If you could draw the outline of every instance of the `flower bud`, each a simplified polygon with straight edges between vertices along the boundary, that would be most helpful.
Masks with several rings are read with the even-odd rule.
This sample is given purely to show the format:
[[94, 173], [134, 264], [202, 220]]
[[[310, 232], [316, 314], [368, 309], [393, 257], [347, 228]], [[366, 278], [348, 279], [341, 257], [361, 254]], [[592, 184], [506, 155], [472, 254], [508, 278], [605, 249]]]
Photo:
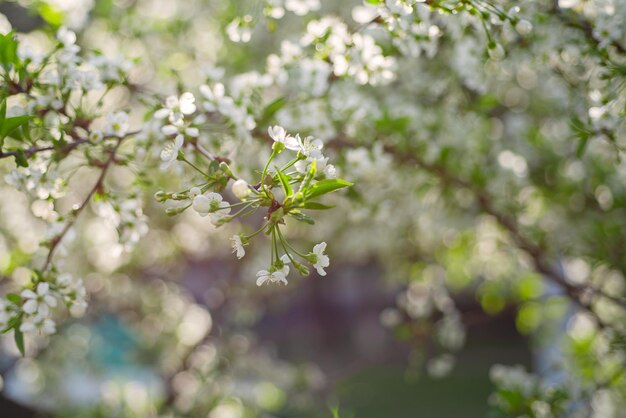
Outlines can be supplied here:
[[188, 198], [187, 193], [174, 193], [171, 195], [171, 199], [176, 200], [185, 200]]
[[505, 51], [501, 44], [495, 43], [490, 43], [488, 49], [488, 53], [490, 58], [496, 61], [502, 60], [505, 56]]
[[220, 169], [228, 176], [230, 177], [234, 177], [234, 175], [231, 170], [227, 163], [222, 161], [219, 165]]
[[532, 24], [527, 20], [521, 19], [515, 26], [515, 28], [518, 33], [523, 36], [530, 34], [533, 28]]
[[300, 263], [295, 263], [295, 265], [294, 266], [301, 276], [308, 276], [310, 273], [310, 271], [308, 267]]
[[285, 149], [285, 145], [281, 142], [274, 142], [272, 146], [272, 150], [273, 150], [275, 154], [279, 154], [281, 152]]
[[248, 197], [251, 193], [250, 187], [246, 181], [242, 179], [238, 179], [233, 183], [232, 187], [232, 191], [235, 196], [241, 200], [243, 200]]
[[212, 221], [213, 224], [217, 227], [221, 226], [232, 221], [234, 219], [233, 216], [229, 215], [225, 215], [227, 216], [224, 216], [215, 221]]
[[167, 208], [165, 212], [168, 216], [174, 216], [179, 214], [183, 212], [187, 207], [183, 206], [181, 207], [177, 207]]
[[154, 196], [155, 200], [156, 200], [159, 202], [164, 202], [170, 198], [170, 194], [167, 193], [163, 191], [157, 191]]

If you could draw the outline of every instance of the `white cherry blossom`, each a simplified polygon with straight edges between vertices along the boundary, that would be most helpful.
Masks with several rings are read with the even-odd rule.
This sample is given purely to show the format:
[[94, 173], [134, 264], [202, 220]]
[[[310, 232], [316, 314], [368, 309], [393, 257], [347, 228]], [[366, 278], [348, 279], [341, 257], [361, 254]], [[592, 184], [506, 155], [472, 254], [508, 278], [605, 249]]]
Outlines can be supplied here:
[[233, 235], [230, 239], [232, 242], [233, 252], [236, 253], [236, 257], [239, 259], [243, 258], [245, 254], [245, 251], [241, 236], [239, 235]]
[[289, 273], [290, 268], [285, 264], [281, 269], [273, 271], [263, 270], [257, 272], [257, 280], [256, 282], [257, 286], [261, 286], [266, 283], [282, 283], [286, 285], [288, 283], [286, 277]]
[[312, 256], [311, 257], [313, 266], [317, 271], [319, 275], [324, 276], [326, 275], [324, 268], [328, 267], [330, 263], [329, 257], [323, 253], [327, 246], [326, 242], [321, 242], [323, 243], [316, 244], [313, 248]]
[[25, 313], [29, 314], [33, 314], [37, 313], [43, 316], [48, 316], [50, 312], [50, 308], [53, 308], [57, 306], [57, 300], [50, 288], [50, 285], [46, 282], [40, 282], [37, 286], [35, 291], [28, 289], [22, 291], [21, 296], [26, 300], [24, 303], [22, 308]]
[[184, 143], [184, 137], [178, 134], [172, 142], [168, 142], [160, 154], [160, 158], [162, 162], [160, 166], [161, 170], [166, 170], [177, 160], [179, 152], [182, 147]]
[[287, 149], [295, 151], [298, 151], [302, 148], [297, 138], [289, 135], [287, 133], [283, 127], [277, 125], [268, 127], [268, 134], [274, 141], [278, 143], [282, 143], [285, 147]]
[[192, 207], [199, 215], [203, 217], [209, 215], [210, 219], [213, 224], [218, 224], [220, 220], [229, 214], [231, 210], [229, 202], [223, 201], [223, 198], [219, 193], [210, 192], [205, 194], [196, 196], [193, 198]]

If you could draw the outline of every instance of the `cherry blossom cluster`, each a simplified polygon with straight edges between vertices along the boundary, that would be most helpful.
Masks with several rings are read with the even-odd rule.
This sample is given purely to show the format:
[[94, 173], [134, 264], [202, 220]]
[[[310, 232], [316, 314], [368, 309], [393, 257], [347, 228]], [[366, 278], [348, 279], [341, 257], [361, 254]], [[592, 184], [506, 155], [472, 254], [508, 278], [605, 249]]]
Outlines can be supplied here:
[[[63, 269], [65, 260], [56, 263], [55, 258], [65, 258], [70, 255], [69, 246], [76, 237], [74, 226], [79, 214], [96, 198], [98, 207], [93, 210], [110, 219], [119, 233], [120, 249], [130, 250], [146, 232], [145, 219], [138, 201], [108, 193], [104, 184], [105, 175], [112, 166], [127, 164], [117, 153], [122, 141], [131, 136], [129, 115], [123, 111], [107, 111], [105, 105], [108, 93], [115, 88], [126, 85], [130, 64], [120, 57], [109, 58], [95, 53], [83, 54], [73, 31], [62, 26], [57, 32], [53, 47], [45, 51], [34, 48], [28, 41], [9, 33], [0, 36], [3, 58], [1, 73], [3, 80], [3, 94], [0, 106], [0, 158], [14, 159], [15, 167], [3, 177], [7, 185], [27, 193], [32, 200], [32, 214], [47, 225], [41, 237], [41, 251], [28, 263], [30, 278], [22, 289], [8, 294], [2, 302], [2, 315], [0, 325], [3, 331], [13, 330], [19, 349], [24, 350], [23, 334], [50, 335], [56, 331], [55, 319], [57, 308], [64, 303], [72, 316], [81, 316], [86, 310], [86, 292], [82, 281]], [[64, 211], [58, 202], [73, 195], [67, 170], [76, 170], [76, 163], [100, 172], [99, 177], [83, 202], [73, 206], [70, 211]]]
[[[454, 367], [454, 353], [464, 345], [468, 323], [455, 299], [478, 304], [485, 315], [472, 318], [479, 322], [505, 311], [514, 313], [517, 330], [537, 341], [553, 318], [554, 304], [565, 300], [576, 313], [562, 339], [551, 336], [553, 343], [576, 354], [558, 369], [569, 374], [574, 385], [553, 385], [518, 368], [495, 367], [493, 405], [504, 415], [538, 417], [560, 416], [583, 400], [606, 417], [623, 391], [624, 279], [623, 229], [625, 108], [624, 81], [626, 3], [614, 0], [524, 2], [475, 0], [368, 0], [346, 7], [318, 0], [271, 0], [238, 4], [235, 18], [232, 7], [208, 7], [206, 0], [112, 2], [110, 15], [92, 1], [45, 0], [37, 3], [38, 12], [54, 27], [55, 12], [71, 27], [16, 35], [0, 14], [0, 155], [7, 198], [1, 202], [0, 241], [0, 266], [4, 275], [0, 313], [1, 330], [13, 332], [20, 348], [24, 337], [62, 332], [63, 304], [73, 316], [84, 312], [86, 295], [80, 276], [89, 284], [95, 269], [108, 278], [120, 269], [149, 270], [157, 259], [180, 260], [179, 251], [201, 254], [213, 238], [231, 242], [235, 257], [249, 261], [262, 251], [255, 284], [286, 283], [291, 272], [325, 275], [330, 264], [327, 250], [348, 263], [372, 262], [381, 267], [398, 296], [396, 305], [380, 314], [384, 325], [416, 342], [415, 351], [434, 346], [440, 350], [422, 366], [434, 377], [444, 376]], [[208, 311], [195, 305], [179, 312], [190, 323], [203, 323], [201, 339], [207, 336]], [[94, 50], [118, 50], [137, 58], [141, 72], [126, 59]], [[159, 340], [180, 339], [202, 345], [181, 328]], [[110, 293], [106, 306], [129, 301], [122, 290]], [[176, 373], [176, 387], [194, 373]], [[154, 192], [166, 210], [147, 201]], [[323, 216], [333, 203], [339, 216]], [[231, 405], [215, 401], [225, 416]], [[343, 188], [346, 196], [325, 195]], [[312, 243], [304, 251], [293, 242]], [[131, 293], [144, 294], [140, 284]], [[356, 185], [338, 179], [339, 173]]]
[[32, 288], [26, 288], [19, 294], [9, 294], [5, 300], [0, 300], [0, 329], [14, 329], [19, 350], [24, 350], [24, 342], [22, 334], [36, 334], [49, 335], [56, 332], [56, 324], [52, 317], [53, 311], [60, 303], [65, 304], [72, 316], [79, 317], [83, 315], [87, 307], [86, 292], [82, 279], [78, 279], [66, 272], [55, 276], [41, 277], [33, 283]]
[[[161, 153], [162, 169], [166, 169], [175, 161], [180, 161], [190, 167], [194, 173], [200, 175], [200, 180], [190, 188], [175, 193], [157, 192], [155, 197], [158, 201], [171, 203], [166, 212], [171, 215], [177, 215], [190, 208], [202, 217], [208, 217], [210, 222], [217, 227], [224, 225], [239, 217], [247, 217], [260, 210], [266, 210], [262, 225], [250, 234], [238, 234], [231, 237], [233, 251], [239, 260], [246, 254], [245, 248], [254, 237], [263, 233], [271, 237], [270, 267], [257, 273], [257, 286], [269, 283], [287, 283], [290, 265], [302, 275], [309, 275], [309, 269], [301, 261], [311, 264], [321, 276], [326, 275], [325, 268], [329, 266], [329, 258], [325, 253], [327, 245], [324, 241], [314, 246], [311, 252], [303, 253], [294, 248], [285, 237], [281, 229], [286, 225], [286, 218], [314, 225], [314, 219], [306, 213], [310, 210], [325, 210], [331, 207], [316, 201], [321, 196], [352, 184], [337, 178], [337, 170], [322, 153], [323, 143], [320, 139], [309, 136], [303, 138], [298, 134], [291, 136], [283, 127], [275, 125], [268, 128], [267, 137], [272, 143], [272, 150], [258, 179], [250, 181], [237, 177], [225, 161], [206, 153], [202, 153], [204, 167], [196, 160], [195, 164], [188, 158], [185, 151], [184, 135], [172, 132], [173, 137], [165, 146]], [[231, 194], [240, 201], [234, 203], [227, 202], [221, 192], [230, 185]], [[195, 105], [182, 113], [192, 117], [196, 109]], [[192, 93], [185, 93], [188, 103], [194, 102]], [[205, 111], [210, 112], [215, 109], [205, 105]], [[163, 113], [163, 109], [156, 112], [155, 117], [159, 117]], [[292, 153], [290, 160], [283, 157], [288, 153]], [[165, 125], [161, 131], [167, 131], [169, 125]]]

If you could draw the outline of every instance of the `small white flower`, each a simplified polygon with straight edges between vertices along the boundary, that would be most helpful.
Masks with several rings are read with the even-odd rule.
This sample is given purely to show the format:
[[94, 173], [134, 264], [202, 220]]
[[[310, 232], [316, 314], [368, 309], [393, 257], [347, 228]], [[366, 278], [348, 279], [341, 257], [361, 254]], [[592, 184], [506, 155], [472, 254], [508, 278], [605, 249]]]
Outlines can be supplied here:
[[245, 251], [242, 240], [240, 235], [234, 235], [229, 239], [233, 242], [232, 246], [237, 258], [240, 259], [244, 257], [245, 253]]
[[413, 12], [413, 7], [407, 2], [400, 0], [385, 0], [385, 4], [389, 10], [393, 13], [401, 15], [407, 15]]
[[184, 132], [187, 136], [194, 137], [198, 137], [199, 135], [199, 129], [195, 127], [188, 127], [186, 128], [185, 128]]
[[36, 293], [29, 289], [22, 291], [21, 296], [27, 300], [25, 302], [22, 308], [25, 313], [29, 314], [33, 314], [37, 313], [43, 316], [48, 316], [51, 307], [53, 308], [57, 306], [57, 301], [50, 290], [48, 282], [40, 282], [37, 286]]
[[303, 16], [307, 14], [311, 11], [315, 11], [320, 9], [321, 5], [320, 0], [285, 0], [285, 8], [293, 13], [298, 16]]
[[98, 143], [98, 142], [102, 141], [103, 137], [103, 133], [99, 130], [94, 130], [89, 133], [89, 140], [92, 142]]
[[252, 29], [251, 27], [252, 21], [252, 16], [246, 15], [241, 18], [239, 17], [236, 18], [226, 26], [226, 32], [230, 40], [234, 42], [239, 42], [246, 43], [250, 41], [252, 33]]
[[87, 306], [87, 302], [84, 300], [77, 300], [73, 302], [72, 303], [69, 309], [70, 313], [73, 317], [78, 318], [83, 316], [86, 310]]
[[181, 95], [177, 103], [180, 110], [184, 115], [189, 115], [195, 112], [196, 108], [195, 102], [195, 98], [192, 93], [186, 92]]
[[296, 138], [300, 144], [300, 152], [305, 156], [317, 159], [324, 158], [321, 151], [323, 147], [323, 142], [319, 139], [309, 136], [303, 139], [300, 139], [299, 135], [296, 135]]
[[162, 163], [160, 167], [161, 170], [167, 170], [177, 158], [180, 150], [184, 143], [184, 139], [182, 135], [177, 135], [174, 142], [168, 142], [161, 152], [160, 156]]
[[300, 151], [300, 144], [298, 140], [294, 137], [287, 135], [285, 129], [280, 126], [268, 126], [268, 134], [275, 142], [282, 143], [287, 149], [295, 151]]
[[170, 124], [166, 125], [165, 125], [161, 128], [161, 132], [166, 136], [175, 135], [179, 133], [179, 131], [178, 127]]
[[70, 314], [75, 317], [79, 317], [83, 315], [87, 307], [86, 296], [86, 291], [83, 280], [79, 278], [75, 278], [71, 275], [67, 273], [57, 276], [57, 284], [59, 288], [59, 292], [63, 297], [66, 303], [69, 307]]
[[289, 271], [289, 266], [285, 265], [282, 269], [271, 272], [272, 271], [262, 270], [257, 273], [257, 279], [256, 283], [258, 287], [266, 283], [280, 283], [287, 284], [286, 276], [288, 275]]
[[40, 65], [43, 60], [44, 55], [36, 52], [30, 46], [20, 43], [18, 46], [17, 54], [19, 58], [23, 61], [28, 61], [36, 66]]
[[224, 77], [225, 71], [225, 69], [221, 67], [215, 67], [211, 65], [205, 65], [202, 69], [203, 74], [210, 80], [218, 80]]
[[525, 36], [531, 33], [533, 28], [532, 24], [527, 20], [523, 19], [521, 19], [515, 26], [516, 31], [521, 35]]
[[315, 159], [316, 163], [316, 169], [318, 174], [323, 173], [326, 177], [331, 179], [337, 177], [337, 173], [336, 168], [332, 164], [328, 164], [329, 157], [314, 158], [312, 157], [306, 157], [308, 158], [297, 161], [294, 165], [294, 167], [298, 172], [303, 174], [308, 172], [311, 164]]
[[224, 99], [225, 95], [225, 86], [221, 83], [216, 83], [212, 88], [206, 85], [202, 85], [199, 89], [201, 93], [208, 101], [203, 103], [204, 110], [211, 112], [216, 110], [215, 105], [220, 103]]
[[170, 123], [176, 126], [180, 126], [183, 124], [185, 115], [191, 115], [196, 111], [195, 98], [191, 92], [185, 92], [180, 97], [174, 96], [170, 96], [166, 98], [165, 105], [166, 107], [159, 110], [154, 114], [155, 118], [160, 119], [167, 117]]
[[248, 183], [244, 180], [242, 179], [237, 179], [233, 184], [231, 188], [234, 195], [241, 200], [243, 200], [248, 197], [251, 193], [252, 192], [250, 188]]
[[201, 189], [197, 187], [192, 187], [189, 191], [189, 195], [192, 199], [201, 194]]
[[56, 333], [56, 326], [54, 321], [44, 316], [44, 315], [39, 314], [34, 316], [26, 318], [22, 323], [20, 327], [20, 331], [24, 333], [34, 333], [35, 331], [39, 331], [45, 335], [50, 335]]
[[75, 33], [65, 27], [61, 27], [57, 32], [57, 38], [65, 47], [75, 44], [77, 38]]
[[120, 111], [121, 112], [111, 113], [107, 115], [107, 121], [105, 129], [106, 133], [112, 135], [119, 137], [123, 137], [127, 133], [129, 129], [129, 118], [127, 113]]
[[319, 275], [324, 276], [326, 275], [324, 268], [329, 266], [330, 261], [328, 256], [323, 253], [328, 245], [324, 242], [314, 245], [313, 249], [314, 261], [312, 261], [313, 266], [317, 271]]
[[328, 179], [333, 179], [337, 178], [337, 171], [335, 166], [331, 164], [328, 164], [324, 169], [324, 173]]
[[194, 196], [192, 204], [192, 208], [202, 217], [209, 215], [212, 223], [216, 224], [223, 218], [229, 214], [231, 210], [229, 203], [224, 201], [221, 195], [213, 192], [206, 193], [208, 194]]

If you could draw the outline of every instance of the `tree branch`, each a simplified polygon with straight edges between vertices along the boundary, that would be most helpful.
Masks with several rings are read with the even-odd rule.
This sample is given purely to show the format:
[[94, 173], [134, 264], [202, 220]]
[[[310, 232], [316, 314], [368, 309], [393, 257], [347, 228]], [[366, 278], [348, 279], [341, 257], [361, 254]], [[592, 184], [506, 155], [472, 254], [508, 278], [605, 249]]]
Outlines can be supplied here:
[[115, 162], [116, 154], [124, 139], [129, 136], [125, 136], [123, 137], [119, 137], [115, 146], [109, 152], [110, 154], [108, 159], [103, 165], [99, 176], [96, 182], [78, 208], [73, 211], [71, 220], [67, 222], [62, 231], [56, 236], [51, 241], [48, 254], [42, 270], [46, 270], [50, 265], [55, 251], [62, 240], [67, 233], [75, 223], [78, 217], [87, 205], [96, 192], [102, 188], [104, 180], [109, 169]]
[[4, 152], [0, 150], [0, 159], [18, 155], [22, 152], [27, 158], [40, 152], [57, 150], [65, 153], [69, 153], [71, 151], [75, 148], [82, 144], [90, 142], [90, 139], [79, 139], [75, 141], [60, 147], [53, 146], [39, 147], [33, 147], [28, 149], [17, 151], [12, 151]]
[[[397, 161], [404, 164], [413, 164], [435, 176], [444, 183], [470, 190], [474, 195], [481, 211], [494, 217], [499, 224], [506, 230], [516, 246], [525, 252], [531, 257], [535, 270], [562, 288], [570, 298], [574, 300], [578, 305], [592, 314], [601, 326], [605, 326], [592, 309], [591, 303], [585, 301], [585, 294], [590, 292], [606, 299], [626, 309], [626, 299], [608, 295], [600, 290], [591, 286], [577, 286], [568, 281], [564, 273], [547, 257], [545, 249], [525, 237], [521, 232], [515, 219], [500, 212], [493, 202], [493, 198], [482, 189], [450, 173], [443, 165], [427, 162], [414, 153], [405, 152], [391, 145], [386, 145], [382, 148]], [[332, 148], [348, 148], [352, 146], [352, 142], [340, 135], [331, 140], [328, 146]]]

